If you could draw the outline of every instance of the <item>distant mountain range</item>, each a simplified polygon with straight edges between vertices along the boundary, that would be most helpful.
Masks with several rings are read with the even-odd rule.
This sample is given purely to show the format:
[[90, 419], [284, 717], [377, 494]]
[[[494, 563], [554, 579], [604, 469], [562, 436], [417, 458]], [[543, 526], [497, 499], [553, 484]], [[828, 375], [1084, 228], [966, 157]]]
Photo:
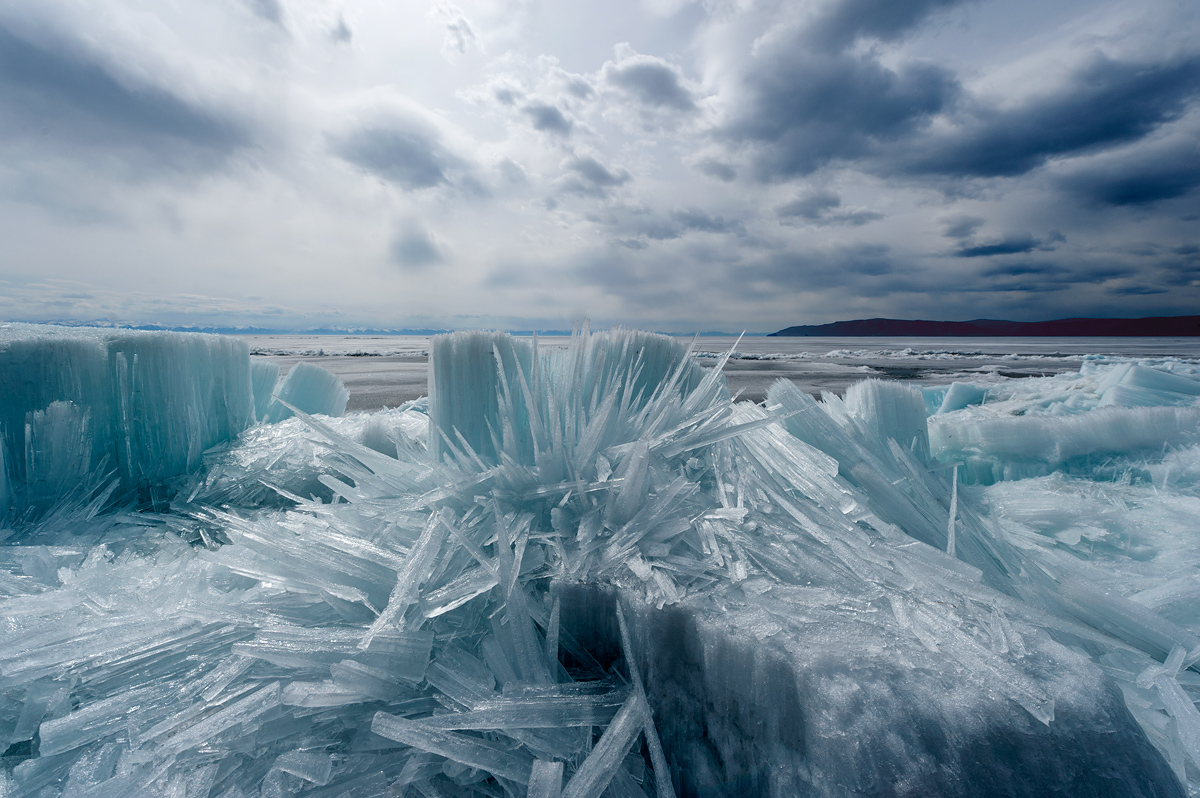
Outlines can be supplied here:
[[986, 319], [959, 321], [904, 320], [882, 318], [841, 321], [828, 324], [792, 326], [769, 335], [783, 337], [814, 336], [837, 337], [871, 336], [954, 337], [1065, 337], [1072, 336], [1119, 337], [1146, 336], [1167, 337], [1200, 336], [1200, 316], [1177, 316], [1130, 319], [1072, 318], [1038, 322], [1020, 322]]

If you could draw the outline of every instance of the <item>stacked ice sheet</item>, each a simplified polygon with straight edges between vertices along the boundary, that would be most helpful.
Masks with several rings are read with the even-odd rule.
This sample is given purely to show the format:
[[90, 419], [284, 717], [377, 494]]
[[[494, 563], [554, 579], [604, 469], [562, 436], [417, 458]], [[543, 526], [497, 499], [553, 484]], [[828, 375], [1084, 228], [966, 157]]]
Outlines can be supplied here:
[[207, 449], [233, 440], [258, 419], [269, 424], [291, 416], [289, 404], [311, 414], [342, 415], [349, 395], [339, 378], [324, 369], [302, 361], [280, 382], [277, 364], [250, 361], [247, 346], [238, 339], [202, 334], [6, 324], [0, 326], [0, 516], [34, 517], [54, 508], [67, 513], [75, 506], [101, 507], [115, 494], [159, 501], [171, 494], [165, 487], [172, 478], [197, 470]]
[[[1066, 489], [1029, 480], [979, 491], [933, 458], [921, 392], [873, 381], [819, 403], [782, 382], [765, 407], [731, 401], [718, 367], [705, 371], [674, 341], [641, 333], [578, 334], [568, 349], [551, 353], [501, 334], [461, 333], [434, 341], [429, 401], [374, 415], [322, 420], [306, 414], [246, 431], [235, 445], [208, 453], [203, 470], [166, 511], [80, 516], [20, 529], [0, 551], [0, 742], [7, 739], [0, 795], [504, 795], [1183, 795], [1181, 784], [1200, 785], [1200, 716], [1192, 702], [1197, 658], [1195, 564], [1185, 518], [1200, 481], [1193, 449], [1144, 465], [1154, 483], [1068, 481], [1082, 508], [1090, 490], [1171, 492], [1173, 516], [1116, 508], [1056, 516], [1048, 492]], [[1091, 581], [1083, 564], [1095, 557], [1112, 578]], [[1125, 547], [1121, 534], [1138, 523], [1150, 530]]]
[[41, 510], [71, 495], [84, 502], [106, 488], [145, 493], [168, 478], [196, 469], [205, 450], [218, 443], [231, 440], [255, 420], [250, 391], [248, 350], [241, 341], [210, 335], [5, 324], [0, 326], [0, 515]]
[[1163, 448], [1196, 444], [1200, 416], [1200, 369], [1195, 364], [1172, 360], [1112, 363], [1103, 358], [1086, 359], [1080, 373], [986, 384], [956, 383], [948, 388], [926, 390], [927, 405], [936, 413], [930, 420], [930, 436], [935, 455], [944, 461], [963, 463], [964, 479], [987, 484], [1001, 480], [1045, 476], [1059, 469], [1087, 473], [1111, 459], [1161, 455]]

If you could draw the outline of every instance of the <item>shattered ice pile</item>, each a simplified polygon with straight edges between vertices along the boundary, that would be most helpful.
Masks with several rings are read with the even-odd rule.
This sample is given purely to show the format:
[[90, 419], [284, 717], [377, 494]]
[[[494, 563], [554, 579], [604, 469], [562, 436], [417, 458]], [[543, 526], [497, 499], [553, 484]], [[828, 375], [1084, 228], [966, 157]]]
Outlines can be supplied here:
[[965, 477], [980, 483], [1047, 475], [1056, 470], [1088, 472], [1103, 460], [1120, 456], [1162, 453], [1164, 446], [1175, 447], [1198, 442], [1196, 433], [1200, 415], [1200, 366], [1179, 360], [1110, 363], [1104, 358], [1087, 358], [1079, 373], [1008, 381], [990, 385], [963, 383], [926, 391], [927, 406], [936, 414], [930, 420], [930, 436], [936, 457], [963, 464]]
[[[1147, 365], [1115, 395], [1098, 387], [1118, 366], [1098, 362], [1068, 381], [978, 386], [928, 421], [932, 393], [872, 380], [818, 401], [781, 380], [762, 406], [732, 400], [717, 365], [705, 370], [674, 340], [641, 332], [584, 333], [556, 352], [498, 333], [458, 333], [433, 339], [428, 399], [369, 415], [322, 419], [306, 412], [301, 395], [336, 404], [338, 386], [312, 380], [295, 395], [274, 389], [292, 417], [251, 427], [205, 454], [202, 470], [171, 481], [172, 504], [50, 511], [42, 522], [9, 513], [0, 562], [0, 795], [344, 796], [427, 795], [1182, 795], [1200, 788], [1200, 693], [1196, 519], [1200, 473], [1182, 374]], [[1034, 434], [1070, 437], [1079, 418], [1169, 409], [1176, 427], [1130, 415], [1133, 431], [1169, 432], [1172, 447], [1114, 449], [1137, 466], [1117, 475], [1030, 445], [1013, 455], [985, 435], [959, 446], [945, 434], [996, 419], [1042, 418]], [[258, 400], [279, 375], [246, 365], [246, 396]], [[1016, 460], [1036, 478], [1004, 482]], [[1092, 391], [1072, 405], [1072, 383]]]

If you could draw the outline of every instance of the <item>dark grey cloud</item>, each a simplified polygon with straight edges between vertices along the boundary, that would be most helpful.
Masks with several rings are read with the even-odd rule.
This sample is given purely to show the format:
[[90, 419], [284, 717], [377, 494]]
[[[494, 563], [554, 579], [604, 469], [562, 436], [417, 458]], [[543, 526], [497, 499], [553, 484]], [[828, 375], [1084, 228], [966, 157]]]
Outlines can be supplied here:
[[860, 39], [869, 38], [888, 42], [901, 38], [935, 12], [965, 4], [967, 0], [842, 0], [827, 5], [810, 24], [805, 32], [807, 42], [812, 46], [830, 50], [840, 50]]
[[1125, 284], [1105, 287], [1108, 293], [1120, 296], [1136, 296], [1165, 294], [1169, 289], [1157, 286], [1151, 286], [1143, 284]]
[[858, 226], [883, 218], [883, 214], [864, 209], [840, 209], [842, 205], [841, 197], [837, 193], [825, 190], [807, 193], [776, 209], [777, 216], [784, 222], [791, 223], [801, 220], [811, 224]]
[[611, 171], [592, 157], [582, 157], [574, 160], [569, 167], [590, 183], [594, 185], [606, 188], [621, 185], [630, 179], [629, 174], [623, 170]]
[[590, 84], [582, 78], [575, 76], [568, 80], [565, 86], [567, 92], [578, 99], [586, 100], [593, 96], [594, 90]]
[[1070, 275], [1070, 271], [1061, 265], [1047, 262], [1019, 261], [1017, 262], [1004, 262], [991, 264], [980, 273], [983, 277], [997, 277], [1022, 278], [1034, 275], [1041, 277], [1054, 277], [1061, 278]]
[[778, 208], [776, 213], [781, 217], [800, 217], [811, 220], [817, 220], [825, 213], [841, 204], [840, 196], [835, 193], [827, 191], [818, 191], [796, 199]]
[[386, 124], [362, 127], [340, 137], [331, 137], [330, 144], [333, 152], [343, 159], [409, 191], [449, 184], [451, 173], [465, 168], [465, 162], [445, 148], [435, 131], [415, 120], [395, 119]]
[[957, 239], [963, 239], [971, 237], [987, 221], [981, 217], [963, 214], [957, 214], [942, 219], [943, 235], [948, 238]]
[[[863, 242], [854, 244], [804, 251], [789, 250], [778, 252], [748, 266], [748, 274], [733, 282], [747, 284], [735, 290], [745, 296], [766, 298], [781, 290], [806, 291], [842, 287], [865, 296], [885, 295], [896, 287], [892, 276], [900, 267], [891, 254], [890, 246], [882, 243]], [[771, 288], [757, 287], [764, 284]]]
[[720, 215], [712, 215], [696, 207], [678, 208], [668, 213], [663, 213], [648, 207], [626, 207], [611, 208], [602, 215], [593, 215], [591, 219], [614, 233], [622, 246], [633, 249], [644, 249], [647, 245], [645, 240], [660, 241], [679, 239], [692, 232], [697, 232], [722, 235], [729, 234], [740, 236], [746, 235], [746, 229], [741, 221]]
[[1083, 261], [1063, 262], [1041, 258], [1015, 257], [981, 262], [982, 268], [977, 272], [966, 266], [958, 277], [959, 282], [952, 284], [955, 291], [982, 295], [1006, 293], [1019, 296], [1029, 296], [1068, 291], [1079, 293], [1083, 288], [1091, 289], [1102, 286], [1107, 291], [1111, 286], [1128, 284], [1129, 280], [1137, 275], [1137, 270], [1126, 264], [1107, 260], [1101, 263]]
[[265, 20], [278, 25], [283, 25], [284, 17], [283, 9], [279, 0], [245, 0], [246, 4], [254, 14]]
[[349, 26], [343, 15], [339, 14], [335, 25], [330, 29], [329, 33], [330, 39], [336, 43], [348, 45], [352, 43], [353, 37], [353, 31]]
[[733, 219], [728, 219], [720, 215], [713, 216], [695, 208], [687, 208], [671, 212], [671, 219], [685, 229], [719, 234], [732, 233], [739, 235], [745, 235], [745, 227], [740, 221]]
[[552, 133], [563, 136], [569, 135], [572, 128], [572, 123], [556, 106], [540, 103], [524, 106], [523, 112], [531, 118], [533, 126], [536, 130]]
[[425, 229], [416, 223], [408, 223], [392, 241], [391, 252], [392, 259], [399, 265], [408, 269], [421, 269], [443, 260], [443, 256], [433, 239]]
[[1178, 257], [1165, 259], [1157, 264], [1157, 282], [1168, 287], [1185, 288], [1195, 286], [1200, 280], [1200, 251], [1192, 252], [1187, 251], [1188, 247], [1182, 247], [1185, 251]]
[[608, 83], [626, 92], [640, 102], [650, 106], [682, 112], [693, 112], [696, 107], [692, 94], [684, 85], [682, 77], [677, 68], [660, 59], [644, 56], [634, 56], [615, 63], [607, 63], [603, 70], [603, 76]]
[[894, 41], [911, 32], [935, 12], [960, 4], [965, 0], [838, 0], [828, 4], [804, 25], [773, 30], [759, 40], [752, 63], [742, 76], [743, 104], [717, 133], [729, 143], [752, 148], [757, 178], [768, 182], [809, 174], [832, 161], [854, 159], [873, 153], [880, 145], [906, 138], [926, 128], [931, 118], [955, 105], [962, 91], [954, 74], [944, 68], [920, 61], [904, 61], [890, 68], [881, 62], [875, 49], [854, 46], [860, 40]]
[[1191, 100], [1200, 95], [1200, 57], [1173, 58], [1157, 62], [1118, 61], [1098, 53], [1075, 71], [1061, 88], [1051, 93], [1037, 96], [1014, 108], [1002, 108], [977, 103], [955, 118], [952, 132], [924, 137], [882, 169], [910, 174], [945, 175], [959, 177], [992, 177], [1021, 175], [1035, 169], [1053, 157], [1093, 151], [1139, 139], [1182, 115]]
[[575, 157], [567, 165], [568, 174], [559, 183], [560, 190], [567, 193], [600, 198], [607, 196], [610, 189], [618, 187], [630, 181], [632, 177], [625, 169], [610, 169], [591, 156]]
[[836, 159], [856, 159], [874, 152], [880, 144], [908, 137], [926, 127], [932, 117], [948, 108], [961, 92], [954, 75], [939, 66], [911, 61], [892, 69], [879, 62], [872, 53], [820, 53], [804, 46], [802, 32], [764, 49], [744, 78], [745, 102], [732, 119], [717, 133], [729, 144], [751, 147], [757, 177], [764, 181], [779, 181], [810, 173]]
[[984, 243], [979, 243], [961, 247], [955, 254], [959, 257], [970, 258], [1026, 253], [1042, 247], [1042, 241], [1029, 234], [1008, 235], [1001, 239]]
[[1058, 179], [1059, 185], [1069, 193], [1091, 205], [1126, 206], [1143, 206], [1188, 195], [1200, 185], [1200, 149], [1193, 133], [1131, 152], [1116, 153], [1079, 166]]
[[[126, 170], [143, 177], [169, 171], [202, 171], [218, 167], [236, 152], [253, 144], [250, 126], [239, 115], [228, 110], [198, 105], [162, 86], [153, 85], [126, 74], [67, 40], [27, 38], [0, 24], [0, 142], [34, 141], [38, 151], [89, 162], [94, 169], [112, 163], [113, 158]], [[98, 151], [106, 156], [102, 163], [93, 159]]]
[[702, 160], [695, 164], [695, 168], [704, 174], [725, 182], [731, 182], [736, 179], [737, 174], [736, 171], [730, 164], [710, 158]]

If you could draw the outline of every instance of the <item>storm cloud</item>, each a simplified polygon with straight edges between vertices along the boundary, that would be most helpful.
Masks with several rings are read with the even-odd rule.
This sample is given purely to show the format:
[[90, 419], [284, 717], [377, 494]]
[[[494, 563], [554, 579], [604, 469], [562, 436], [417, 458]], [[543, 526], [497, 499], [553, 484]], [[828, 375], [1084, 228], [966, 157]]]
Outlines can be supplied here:
[[869, 55], [847, 53], [825, 54], [808, 52], [801, 46], [799, 34], [760, 58], [745, 78], [746, 103], [736, 117], [719, 132], [729, 141], [752, 148], [756, 177], [765, 182], [781, 181], [811, 173], [835, 160], [850, 160], [872, 154], [880, 145], [911, 135], [928, 125], [932, 117], [956, 99], [960, 91], [955, 77], [939, 66], [913, 62], [891, 70]]
[[933, 174], [974, 177], [1017, 176], [1037, 168], [1053, 157], [1082, 153], [1139, 139], [1181, 116], [1190, 101], [1200, 95], [1200, 57], [1194, 56], [1157, 63], [1118, 61], [1097, 52], [1075, 70], [1058, 90], [1027, 99], [1011, 109], [978, 104], [960, 116], [952, 130], [914, 143], [910, 152], [898, 159], [896, 169], [913, 174]]
[[696, 107], [693, 95], [683, 86], [683, 80], [678, 70], [660, 59], [637, 55], [633, 55], [617, 63], [608, 63], [603, 70], [604, 79], [610, 84], [626, 92], [639, 102], [647, 105], [684, 112], [692, 112]]
[[248, 122], [232, 109], [207, 106], [137, 74], [124, 73], [116, 63], [90, 52], [78, 43], [50, 34], [35, 36], [19, 33], [0, 22], [0, 146], [22, 143], [43, 157], [51, 155], [81, 160], [112, 158], [128, 172], [147, 177], [159, 170], [186, 172], [215, 169], [233, 154], [253, 143], [252, 131]]

